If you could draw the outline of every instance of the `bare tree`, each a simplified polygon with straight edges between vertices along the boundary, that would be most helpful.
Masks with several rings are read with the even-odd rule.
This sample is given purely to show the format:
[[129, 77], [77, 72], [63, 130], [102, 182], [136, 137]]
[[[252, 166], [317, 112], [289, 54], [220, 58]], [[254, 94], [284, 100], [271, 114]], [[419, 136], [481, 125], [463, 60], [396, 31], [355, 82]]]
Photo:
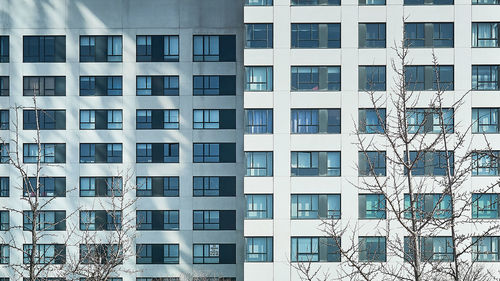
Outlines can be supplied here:
[[[477, 200], [473, 200], [467, 181], [478, 166], [478, 158], [485, 155], [492, 159], [492, 165], [496, 165], [498, 156], [492, 150], [486, 136], [480, 149], [475, 148], [471, 138], [471, 126], [457, 122], [455, 116], [466, 110], [462, 108], [469, 91], [450, 99], [447, 90], [453, 90], [450, 84], [440, 81], [440, 65], [436, 56], [432, 51], [433, 84], [432, 91], [422, 92], [416, 80], [415, 74], [410, 71], [409, 41], [405, 39], [391, 47], [397, 56], [391, 60], [391, 68], [395, 75], [388, 87], [387, 96], [376, 91], [368, 90], [365, 97], [369, 99], [379, 125], [374, 127], [375, 134], [368, 134], [356, 125], [355, 138], [359, 153], [359, 181], [352, 183], [360, 193], [378, 195], [380, 199], [375, 205], [385, 218], [377, 222], [376, 229], [369, 229], [370, 236], [378, 236], [384, 247], [376, 248], [367, 246], [370, 238], [360, 236], [365, 231], [358, 223], [342, 220], [325, 220], [321, 227], [325, 234], [343, 244], [339, 249], [342, 260], [336, 273], [330, 278], [317, 279], [322, 269], [311, 269], [307, 262], [293, 266], [304, 280], [411, 280], [415, 281], [434, 280], [470, 281], [477, 280], [498, 280], [489, 269], [478, 264], [478, 245], [484, 237], [498, 235], [499, 225], [493, 221], [483, 220], [478, 223], [471, 214]], [[500, 182], [495, 182], [473, 191], [479, 193], [491, 192]], [[368, 81], [370, 89], [374, 89], [372, 82]]]
[[63, 271], [67, 280], [79, 280], [83, 278], [88, 281], [100, 281], [126, 273], [135, 273], [135, 269], [124, 266], [124, 262], [136, 256], [135, 244], [136, 232], [136, 221], [135, 210], [136, 200], [135, 193], [137, 188], [129, 171], [124, 173], [118, 172], [111, 182], [107, 183], [106, 197], [96, 197], [90, 210], [80, 210], [80, 231], [75, 234], [76, 239], [72, 239], [71, 246], [78, 248], [78, 255], [70, 255]]
[[[55, 150], [45, 146], [42, 142], [40, 123], [42, 116], [47, 119], [52, 118], [43, 110], [38, 108], [36, 90], [33, 95], [33, 106], [14, 106], [15, 118], [12, 122], [11, 139], [0, 139], [0, 146], [9, 163], [15, 170], [21, 180], [21, 184], [14, 187], [23, 193], [21, 205], [5, 205], [1, 208], [12, 214], [20, 214], [23, 218], [23, 223], [18, 225], [9, 224], [7, 236], [2, 237], [3, 243], [9, 246], [10, 254], [17, 253], [23, 258], [20, 262], [10, 260], [10, 267], [15, 275], [26, 280], [33, 281], [49, 276], [61, 269], [66, 257], [66, 243], [67, 239], [74, 229], [66, 228], [66, 220], [74, 214], [64, 212], [51, 212], [52, 203], [57, 196], [65, 196], [69, 190], [57, 191], [53, 190], [46, 192], [50, 187], [41, 182], [44, 177], [44, 168], [58, 165], [49, 160], [55, 158]], [[30, 144], [31, 153], [27, 161], [28, 155], [19, 153], [24, 148], [20, 130], [20, 112], [24, 113], [25, 109], [34, 114], [34, 135]], [[63, 232], [55, 230], [65, 230]]]

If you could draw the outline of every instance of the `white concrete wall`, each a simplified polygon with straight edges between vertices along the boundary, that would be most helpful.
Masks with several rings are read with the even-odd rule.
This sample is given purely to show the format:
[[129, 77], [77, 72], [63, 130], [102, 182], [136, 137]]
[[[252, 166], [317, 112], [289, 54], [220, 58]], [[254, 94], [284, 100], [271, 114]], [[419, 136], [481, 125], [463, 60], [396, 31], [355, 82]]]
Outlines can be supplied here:
[[[403, 0], [387, 0], [386, 6], [358, 6], [358, 0], [342, 0], [342, 6], [290, 7], [290, 0], [274, 0], [274, 7], [245, 7], [244, 16], [245, 23], [274, 23], [274, 48], [264, 50], [244, 49], [245, 65], [274, 65], [274, 92], [265, 93], [245, 92], [244, 108], [274, 108], [274, 135], [245, 135], [244, 151], [274, 151], [274, 177], [265, 179], [246, 177], [244, 187], [245, 193], [272, 193], [274, 197], [274, 219], [266, 221], [245, 220], [245, 236], [274, 236], [274, 263], [245, 263], [245, 281], [299, 280], [297, 272], [289, 266], [291, 236], [324, 236], [318, 229], [320, 221], [290, 221], [290, 193], [341, 193], [342, 225], [361, 223], [360, 235], [376, 234], [379, 228], [374, 221], [358, 221], [358, 191], [352, 183], [361, 183], [356, 167], [357, 157], [356, 137], [353, 133], [358, 120], [358, 108], [373, 107], [366, 94], [358, 92], [358, 65], [386, 65], [388, 90], [396, 74], [390, 66], [395, 54], [391, 47], [402, 39], [403, 17], [407, 17], [407, 22], [454, 22], [455, 35], [454, 40], [455, 48], [435, 49], [440, 64], [454, 65], [455, 91], [446, 92], [445, 103], [450, 105], [471, 88], [471, 64], [500, 64], [498, 49], [471, 49], [471, 21], [499, 21], [499, 5], [471, 6], [470, 0], [455, 0], [455, 6], [403, 6]], [[304, 93], [290, 92], [290, 67], [297, 65], [341, 65], [341, 92]], [[304, 178], [290, 177], [290, 152], [299, 150], [314, 151], [341, 150], [341, 178], [326, 178], [314, 177]], [[341, 135], [290, 135], [290, 112], [291, 108], [341, 108]], [[341, 23], [341, 49], [290, 49], [291, 23]], [[462, 130], [471, 124], [471, 107], [500, 107], [498, 92], [474, 92], [467, 96], [462, 107], [455, 117], [455, 124], [460, 123]], [[358, 49], [358, 23], [386, 22], [387, 49]], [[410, 61], [415, 65], [432, 65], [431, 48], [423, 49], [410, 49]], [[492, 181], [491, 178], [475, 177], [464, 183], [471, 191]], [[335, 274], [338, 263], [317, 264]], [[419, 106], [426, 107], [431, 93], [423, 93]], [[499, 135], [489, 135], [490, 141], [497, 150]], [[478, 135], [472, 142], [472, 146], [481, 147]], [[343, 246], [348, 248], [348, 240]]]
[[[165, 209], [180, 210], [180, 231], [152, 231], [140, 233], [136, 243], [180, 243], [180, 265], [147, 265], [135, 266], [135, 259], [128, 261], [125, 266], [135, 269], [137, 273], [122, 276], [124, 281], [133, 281], [136, 276], [155, 277], [174, 277], [184, 273], [195, 275], [205, 273], [236, 278], [243, 281], [243, 248], [242, 244], [243, 222], [243, 99], [242, 95], [243, 73], [242, 65], [243, 55], [243, 1], [227, 0], [200, 1], [196, 0], [109, 0], [0, 0], [0, 35], [10, 35], [10, 63], [0, 63], [0, 76], [10, 76], [10, 97], [0, 97], [0, 109], [22, 105], [31, 106], [31, 97], [22, 97], [22, 77], [29, 75], [66, 75], [66, 97], [38, 97], [39, 107], [46, 109], [66, 109], [66, 131], [42, 131], [42, 142], [66, 142], [66, 164], [44, 168], [42, 174], [52, 176], [66, 176], [68, 189], [75, 188], [64, 198], [57, 198], [52, 204], [54, 209], [66, 209], [68, 214], [79, 207], [85, 209], [91, 206], [93, 199], [82, 199], [78, 198], [79, 176], [112, 176], [119, 170], [130, 169], [136, 176], [180, 176], [180, 198], [141, 198], [136, 205], [138, 209]], [[237, 62], [208, 62], [192, 63], [192, 36], [197, 34], [208, 35], [233, 34], [237, 36]], [[51, 35], [66, 35], [66, 63], [22, 63], [22, 35]], [[79, 35], [123, 35], [123, 63], [79, 63]], [[180, 35], [180, 62], [136, 63], [136, 35]], [[237, 175], [237, 198], [192, 198], [192, 178], [194, 176], [218, 176]], [[237, 108], [237, 130], [192, 131], [192, 108], [222, 109], [227, 108]], [[237, 164], [192, 164], [192, 142], [233, 142], [237, 142]], [[180, 164], [135, 164], [135, 142], [180, 142]], [[237, 231], [192, 231], [192, 209], [237, 209]], [[237, 243], [237, 265], [192, 265], [192, 243]], [[200, 74], [211, 75], [237, 74], [237, 96], [193, 97], [192, 92], [192, 76]], [[123, 97], [79, 97], [79, 75], [123, 75]], [[123, 131], [79, 131], [79, 109], [123, 109]], [[180, 109], [180, 130], [135, 131], [135, 109]], [[136, 97], [136, 75], [180, 75], [180, 96]], [[123, 164], [79, 164], [79, 142], [123, 143]], [[0, 165], [0, 176], [11, 176], [11, 198], [0, 198], [0, 206], [19, 206], [22, 193], [14, 187], [21, 186], [21, 180], [15, 170], [6, 165]], [[13, 270], [8, 266], [0, 266], [0, 277], [13, 277]], [[32, 142], [34, 131], [21, 131], [22, 142]], [[11, 213], [11, 224], [22, 224], [22, 215]], [[22, 256], [12, 250], [11, 263], [22, 263]], [[0, 131], [0, 137], [7, 139], [15, 137], [13, 132]], [[18, 231], [14, 234], [22, 245], [22, 232]], [[73, 223], [78, 223], [78, 216], [73, 216]], [[77, 254], [76, 249], [72, 249], [70, 254]], [[15, 116], [11, 109], [11, 119]]]

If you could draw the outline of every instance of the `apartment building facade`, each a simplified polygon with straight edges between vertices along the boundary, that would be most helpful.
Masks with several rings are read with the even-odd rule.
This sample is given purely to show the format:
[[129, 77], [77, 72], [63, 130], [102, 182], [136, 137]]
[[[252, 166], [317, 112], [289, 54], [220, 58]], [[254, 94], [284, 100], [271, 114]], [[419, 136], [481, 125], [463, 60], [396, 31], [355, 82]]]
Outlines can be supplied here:
[[[24, 199], [34, 195], [53, 200], [41, 218], [50, 235], [40, 242], [39, 251], [64, 253], [65, 259], [55, 258], [56, 263], [67, 263], [89, 248], [60, 244], [75, 224], [77, 232], [112, 232], [117, 222], [109, 211], [95, 203], [133, 185], [134, 193], [122, 196], [134, 201], [131, 215], [137, 235], [134, 242], [135, 256], [126, 259], [111, 281], [190, 280], [301, 280], [294, 264], [309, 262], [336, 275], [343, 259], [337, 247], [349, 247], [349, 239], [331, 240], [320, 227], [324, 219], [360, 226], [354, 237], [365, 253], [355, 257], [362, 262], [397, 262], [387, 249], [388, 239], [378, 231], [389, 220], [384, 196], [360, 191], [356, 186], [375, 173], [383, 178], [388, 172], [386, 152], [370, 151], [365, 156], [378, 165], [372, 170], [363, 159], [356, 132], [368, 137], [378, 134], [382, 128], [377, 115], [393, 112], [389, 101], [376, 113], [366, 91], [373, 91], [388, 101], [397, 75], [390, 65], [398, 55], [393, 46], [404, 39], [411, 41], [407, 69], [415, 91], [421, 92], [422, 99], [415, 103], [414, 118], [408, 121], [412, 133], [436, 133], [435, 120], [420, 129], [419, 118], [429, 112], [428, 101], [439, 84], [445, 87], [445, 108], [461, 100], [460, 115], [447, 108], [448, 128], [470, 128], [466, 136], [478, 149], [485, 134], [497, 155], [499, 91], [498, 29], [500, 8], [495, 0], [404, 0], [263, 0], [27, 1], [0, 0], [0, 138], [5, 141], [0, 148], [0, 229], [5, 237], [0, 247], [0, 278], [17, 279], [15, 266], [26, 262], [27, 257], [10, 243], [29, 249], [30, 212]], [[499, 219], [498, 189], [482, 194], [481, 187], [493, 183], [500, 173], [496, 162], [483, 158], [463, 183], [472, 195], [471, 219]], [[479, 263], [493, 267], [500, 261], [499, 236], [490, 235], [474, 248]], [[24, 168], [32, 174], [39, 158], [43, 162], [39, 190], [30, 190], [17, 169], [9, 163], [17, 150]], [[425, 237], [433, 255], [449, 258], [446, 231], [438, 237]], [[444, 169], [440, 165], [415, 171], [416, 176], [443, 175]], [[448, 198], [426, 193], [421, 200], [432, 205]], [[444, 153], [434, 150], [426, 161], [438, 164]], [[439, 61], [439, 68], [433, 67], [433, 50]], [[40, 152], [35, 136], [39, 128], [41, 140]], [[60, 278], [55, 271], [44, 278]], [[65, 223], [56, 223], [70, 214]]]
[[[472, 149], [482, 147], [483, 132], [492, 143], [498, 138], [497, 108], [498, 69], [497, 1], [462, 1], [320, 0], [247, 0], [244, 9], [246, 36], [244, 55], [246, 75], [244, 99], [245, 123], [244, 145], [247, 168], [244, 187], [247, 203], [244, 227], [246, 245], [245, 262], [245, 280], [304, 280], [305, 274], [296, 269], [298, 264], [311, 265], [310, 275], [320, 268], [318, 277], [327, 272], [333, 277], [342, 272], [351, 272], [340, 262], [346, 260], [339, 252], [339, 248], [359, 247], [359, 252], [352, 257], [359, 263], [403, 263], [404, 259], [388, 249], [389, 239], [406, 236], [405, 232], [395, 228], [389, 237], [382, 236], [380, 230], [394, 223], [394, 215], [390, 223], [385, 198], [379, 194], [371, 194], [359, 188], [373, 172], [384, 178], [390, 169], [385, 152], [371, 151], [366, 154], [374, 166], [371, 171], [359, 146], [359, 136], [373, 141], [380, 148], [388, 145], [384, 138], [373, 137], [383, 126], [378, 119], [396, 111], [390, 99], [396, 90], [394, 85], [400, 78], [390, 64], [394, 61], [399, 68], [398, 52], [404, 38], [409, 45], [405, 69], [412, 85], [421, 99], [412, 104], [416, 115], [423, 115], [438, 84], [445, 87], [443, 107], [451, 107], [460, 99], [460, 114], [454, 114], [451, 108], [446, 113], [452, 120], [448, 125], [463, 129]], [[492, 213], [484, 217], [497, 218], [496, 199], [489, 200], [484, 197], [498, 198], [496, 187], [485, 195], [479, 190], [495, 181], [498, 174], [495, 170], [481, 169], [493, 163], [475, 166], [463, 184], [473, 202], [467, 213], [474, 225], [462, 226], [468, 234], [480, 228], [482, 204], [492, 207]], [[471, 254], [467, 251], [466, 259], [474, 259], [478, 265], [496, 267], [499, 260], [496, 234], [482, 240], [472, 237]], [[450, 262], [449, 232], [443, 230], [438, 237], [426, 237], [421, 239], [430, 255]], [[324, 220], [335, 221], [355, 234], [334, 241], [324, 230]], [[411, 133], [433, 132], [436, 121], [425, 128], [412, 127], [418, 118], [411, 117], [408, 122]], [[374, 91], [380, 98], [380, 111], [376, 111], [368, 93]], [[414, 175], [444, 175], [434, 166], [432, 171], [416, 171]], [[427, 194], [421, 199], [436, 205], [436, 194]], [[437, 151], [427, 161], [438, 163], [444, 156]], [[433, 60], [433, 51], [439, 62], [437, 80]], [[494, 124], [486, 129], [485, 123]]]
[[[0, 170], [3, 240], [0, 279], [23, 280], [16, 272], [29, 258], [11, 245], [28, 249], [30, 244], [29, 204], [23, 199], [38, 193], [42, 200], [52, 200], [38, 219], [48, 225], [68, 216], [66, 223], [55, 223], [38, 243], [39, 262], [65, 263], [91, 249], [76, 245], [63, 245], [68, 233], [75, 237], [84, 231], [110, 233], [115, 223], [104, 206], [97, 203], [114, 195], [120, 197], [125, 185], [134, 187], [133, 191], [122, 195], [135, 203], [123, 221], [131, 218], [136, 229], [133, 249], [137, 256], [129, 256], [111, 277], [118, 280], [243, 280], [243, 105], [243, 2], [230, 0], [199, 1], [195, 0], [152, 1], [19, 1], [1, 0], [0, 5], [0, 79], [1, 83], [0, 110], [2, 148]], [[8, 161], [18, 149], [22, 164], [30, 176], [34, 175], [37, 160], [41, 159], [40, 190], [29, 190], [18, 172]], [[53, 271], [38, 276], [50, 280], [59, 280], [61, 272]], [[40, 129], [41, 151], [39, 155], [36, 139], [36, 128]], [[34, 94], [39, 112], [37, 119], [34, 109]], [[50, 259], [55, 253], [63, 253], [60, 258]], [[15, 144], [16, 134], [20, 141]]]

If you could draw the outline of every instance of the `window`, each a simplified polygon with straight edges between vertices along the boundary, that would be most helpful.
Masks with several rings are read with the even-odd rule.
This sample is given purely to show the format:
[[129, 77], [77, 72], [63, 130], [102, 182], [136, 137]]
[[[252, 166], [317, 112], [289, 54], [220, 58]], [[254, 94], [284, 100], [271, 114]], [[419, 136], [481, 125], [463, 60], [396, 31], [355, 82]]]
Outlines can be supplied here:
[[193, 109], [193, 129], [236, 129], [236, 111], [233, 109]]
[[245, 6], [272, 6], [273, 4], [273, 0], [245, 0]]
[[136, 210], [136, 220], [137, 230], [179, 230], [179, 210], [160, 211], [154, 210], [155, 211], [143, 210]]
[[359, 81], [358, 85], [359, 87], [359, 91], [386, 91], [386, 66], [359, 66]]
[[267, 176], [268, 177], [273, 176], [273, 152], [245, 152], [246, 164], [246, 176], [259, 177]]
[[472, 5], [494, 5], [499, 4], [498, 0], [472, 0]]
[[245, 109], [245, 134], [273, 134], [273, 109]]
[[65, 36], [23, 36], [23, 62], [66, 62], [66, 47]]
[[246, 73], [245, 79], [246, 77], [245, 84], [245, 91], [256, 91], [254, 92], [263, 91], [273, 91], [273, 66], [248, 66], [244, 68]]
[[[405, 35], [405, 44], [410, 48], [454, 48], [454, 23], [404, 23]], [[406, 1], [420, 1], [422, 0], [404, 0]], [[449, 0], [435, 0], [438, 1], [451, 1]]]
[[246, 32], [246, 48], [273, 48], [273, 24], [261, 23], [255, 23], [253, 24], [245, 24]]
[[454, 66], [446, 66], [440, 65], [436, 67], [432, 66], [405, 66], [404, 71], [405, 78], [407, 85], [409, 91], [449, 91], [454, 90]]
[[0, 96], [9, 96], [9, 77], [7, 76], [0, 76]]
[[[37, 110], [37, 112], [34, 110], [23, 110], [23, 130], [34, 130], [38, 129], [43, 130], [66, 130], [66, 110]], [[38, 120], [38, 126], [36, 125]]]
[[245, 255], [245, 262], [273, 262], [273, 237], [245, 237], [246, 250]]
[[[62, 244], [37, 244], [36, 246], [37, 248], [35, 252], [35, 264], [64, 264], [66, 260], [66, 246]], [[30, 262], [31, 252], [34, 247], [30, 244], [23, 244], [23, 264], [29, 264]]]
[[234, 277], [207, 277], [203, 276], [205, 277], [193, 277], [193, 281], [236, 281], [236, 278]]
[[[35, 225], [35, 229], [38, 231], [62, 231], [66, 230], [66, 211], [38, 211], [37, 215], [37, 219]], [[33, 212], [24, 210], [23, 213], [23, 231], [29, 231], [33, 230], [33, 225], [34, 221]]]
[[359, 236], [359, 261], [366, 262], [386, 262], [386, 237], [365, 237]]
[[196, 129], [218, 129], [219, 127], [219, 110], [211, 110], [208, 109], [204, 110], [193, 110], [193, 128]]
[[80, 96], [122, 96], [122, 76], [80, 76]]
[[0, 63], [8, 63], [9, 61], [9, 36], [0, 36]]
[[136, 264], [179, 264], [179, 244], [136, 244], [136, 251], [137, 255], [136, 260]]
[[291, 5], [294, 6], [321, 6], [325, 5], [330, 6], [339, 6], [340, 4], [340, 0], [291, 0]]
[[341, 82], [340, 77], [340, 66], [329, 67], [323, 66], [318, 67], [308, 66], [291, 66], [291, 91], [340, 91], [340, 86]]
[[358, 199], [359, 219], [386, 219], [386, 200], [384, 194], [359, 194]]
[[97, 211], [80, 211], [80, 231], [93, 231], [116, 230], [120, 230], [122, 221], [122, 211], [111, 210], [109, 211], [103, 210]]
[[138, 277], [137, 276], [136, 281], [180, 281], [180, 278], [178, 277]]
[[386, 160], [385, 151], [359, 151], [358, 154], [358, 175], [362, 177], [371, 176], [381, 176], [386, 177]]
[[[121, 130], [122, 128], [123, 117], [122, 116], [122, 110], [81, 110], [80, 113], [81, 118], [83, 117], [85, 121], [89, 121], [90, 124], [93, 119], [94, 123], [92, 128], [92, 124], [89, 125], [91, 129], [100, 129], [117, 130]], [[82, 127], [82, 125], [79, 126]]]
[[233, 210], [194, 210], [193, 213], [193, 230], [235, 230], [236, 226], [236, 212]]
[[494, 194], [490, 193], [486, 193], [480, 194], [475, 192], [472, 196], [472, 218], [479, 219], [496, 219], [500, 217], [498, 205], [499, 195], [495, 193]]
[[499, 29], [498, 23], [494, 22], [472, 22], [472, 47], [499, 47], [498, 36], [498, 27]]
[[80, 62], [122, 62], [122, 35], [118, 36], [80, 36]]
[[[449, 166], [449, 169], [452, 176], [454, 172], [454, 151], [449, 151], [447, 156], [446, 151], [410, 151], [410, 160], [415, 163], [411, 172], [413, 176], [446, 176]], [[407, 172], [405, 169], [405, 175]]]
[[472, 108], [472, 133], [496, 133], [499, 131], [498, 120], [498, 108]]
[[386, 23], [359, 23], [358, 28], [358, 48], [386, 48]]
[[193, 62], [208, 62], [210, 61], [215, 62], [219, 61], [222, 62], [232, 62], [236, 61], [236, 35], [193, 35]]
[[122, 196], [123, 182], [121, 177], [80, 177], [80, 197], [101, 197]]
[[[44, 143], [40, 144], [40, 148], [39, 149], [39, 144], [28, 144], [24, 143], [23, 146], [23, 163], [36, 163], [40, 160], [40, 163], [66, 163], [65, 154], [66, 148], [66, 144], [52, 144]], [[40, 156], [38, 153], [40, 149]]]
[[359, 0], [358, 2], [359, 6], [363, 6], [376, 5], [386, 5], [386, 1], [384, 0]]
[[340, 237], [334, 237], [330, 238], [324, 237], [291, 237], [291, 262], [340, 262]]
[[[1, 244], [0, 247], [0, 264], [9, 264], [10, 260], [10, 246], [6, 244]], [[7, 279], [7, 281], [8, 281], [8, 278], [1, 278], [3, 279]]]
[[386, 108], [376, 108], [372, 109], [358, 109], [358, 129], [360, 133], [369, 134], [373, 134], [380, 133], [384, 132], [386, 119]]
[[193, 244], [193, 264], [236, 264], [236, 244]]
[[0, 197], [9, 197], [9, 178], [7, 177], [0, 177]]
[[10, 229], [9, 216], [9, 211], [0, 211], [0, 231], [6, 231]]
[[498, 77], [499, 65], [472, 65], [472, 89], [479, 91], [498, 90], [499, 88]]
[[179, 197], [179, 177], [137, 177], [136, 180], [137, 185], [136, 196], [139, 197]]
[[[442, 133], [444, 129], [446, 133], [454, 133], [454, 112], [453, 108], [445, 108], [440, 111], [437, 109], [410, 108], [407, 113], [408, 125], [408, 133], [412, 134], [417, 133]], [[441, 120], [441, 116], [444, 122], [444, 124]]]
[[235, 163], [236, 159], [235, 152], [236, 154], [236, 147], [235, 143], [193, 143], [193, 163]]
[[193, 96], [200, 96], [204, 95], [208, 96], [225, 95], [236, 95], [236, 76], [232, 75], [194, 75], [193, 78]]
[[[412, 199], [409, 194], [404, 194], [404, 202], [405, 212], [404, 217], [408, 219], [412, 219], [412, 211], [415, 218], [420, 219], [427, 219], [431, 217], [435, 219], [447, 219], [451, 217], [451, 199], [450, 195], [446, 194], [414, 194]], [[413, 200], [413, 207], [410, 200], [414, 199]]]
[[136, 38], [136, 62], [175, 62], [179, 61], [179, 36], [175, 35], [150, 35], [146, 36], [142, 35], [138, 35]]
[[236, 196], [236, 177], [202, 176], [193, 176], [193, 197], [232, 197]]
[[340, 48], [341, 44], [341, 34], [340, 23], [291, 23], [291, 48]]
[[0, 130], [9, 130], [9, 110], [0, 110]]
[[332, 219], [340, 219], [341, 215], [341, 200], [339, 194], [291, 194], [291, 219], [321, 219], [325, 218]]
[[498, 162], [497, 160], [500, 156], [500, 151], [474, 151], [472, 154], [472, 176], [497, 176], [500, 174]]
[[29, 177], [28, 179], [23, 181], [23, 197], [34, 197], [38, 191], [38, 197], [66, 197], [66, 177], [39, 177], [38, 179], [39, 183], [37, 187], [37, 177]]
[[179, 129], [179, 110], [175, 109], [148, 109], [144, 110], [136, 110], [136, 129]]
[[245, 219], [273, 219], [273, 194], [245, 194], [246, 202], [246, 208]]
[[218, 230], [219, 228], [219, 211], [193, 211], [193, 230]]
[[58, 77], [54, 76], [23, 76], [23, 96], [66, 96], [66, 78], [63, 76]]
[[179, 163], [179, 143], [136, 143], [136, 163]]
[[80, 244], [80, 257], [79, 257], [81, 264], [101, 264], [114, 265], [123, 263], [123, 253], [122, 246], [117, 244]]
[[291, 176], [340, 176], [340, 152], [305, 152], [291, 152]]
[[404, 0], [404, 5], [452, 5], [454, 4], [454, 0]]
[[88, 143], [80, 143], [80, 163], [122, 163], [122, 150], [123, 152], [122, 144], [118, 143], [109, 144], [103, 143], [90, 144]]
[[7, 143], [3, 143], [5, 144], [0, 143], [0, 164], [4, 164], [9, 163], [10, 159], [9, 144]]
[[341, 117], [340, 113], [341, 109], [291, 109], [291, 134], [303, 134], [332, 133], [340, 133], [341, 125], [340, 119]]
[[136, 96], [179, 96], [179, 76], [136, 76]]
[[358, 176], [386, 176], [386, 151], [359, 151], [358, 154]]
[[499, 247], [500, 237], [496, 236], [486, 236], [484, 237], [472, 237], [472, 257], [474, 261], [483, 262], [496, 262], [500, 261], [500, 252]]
[[[449, 262], [453, 261], [453, 246], [452, 242], [451, 237], [419, 237], [419, 247], [421, 251], [421, 261], [425, 262], [430, 261], [430, 262], [434, 261]], [[411, 261], [413, 254], [411, 253], [415, 250], [410, 248], [410, 237], [404, 237], [404, 246], [405, 258], [406, 260], [410, 259]]]

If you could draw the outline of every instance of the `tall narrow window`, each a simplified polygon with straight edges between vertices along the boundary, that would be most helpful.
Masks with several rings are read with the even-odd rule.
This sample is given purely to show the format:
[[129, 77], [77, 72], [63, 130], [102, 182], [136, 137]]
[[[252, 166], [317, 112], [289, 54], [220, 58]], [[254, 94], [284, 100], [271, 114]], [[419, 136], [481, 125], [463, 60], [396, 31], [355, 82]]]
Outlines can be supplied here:
[[7, 76], [0, 76], [0, 96], [9, 96], [9, 77]]
[[9, 36], [0, 36], [0, 63], [8, 63], [9, 61]]

